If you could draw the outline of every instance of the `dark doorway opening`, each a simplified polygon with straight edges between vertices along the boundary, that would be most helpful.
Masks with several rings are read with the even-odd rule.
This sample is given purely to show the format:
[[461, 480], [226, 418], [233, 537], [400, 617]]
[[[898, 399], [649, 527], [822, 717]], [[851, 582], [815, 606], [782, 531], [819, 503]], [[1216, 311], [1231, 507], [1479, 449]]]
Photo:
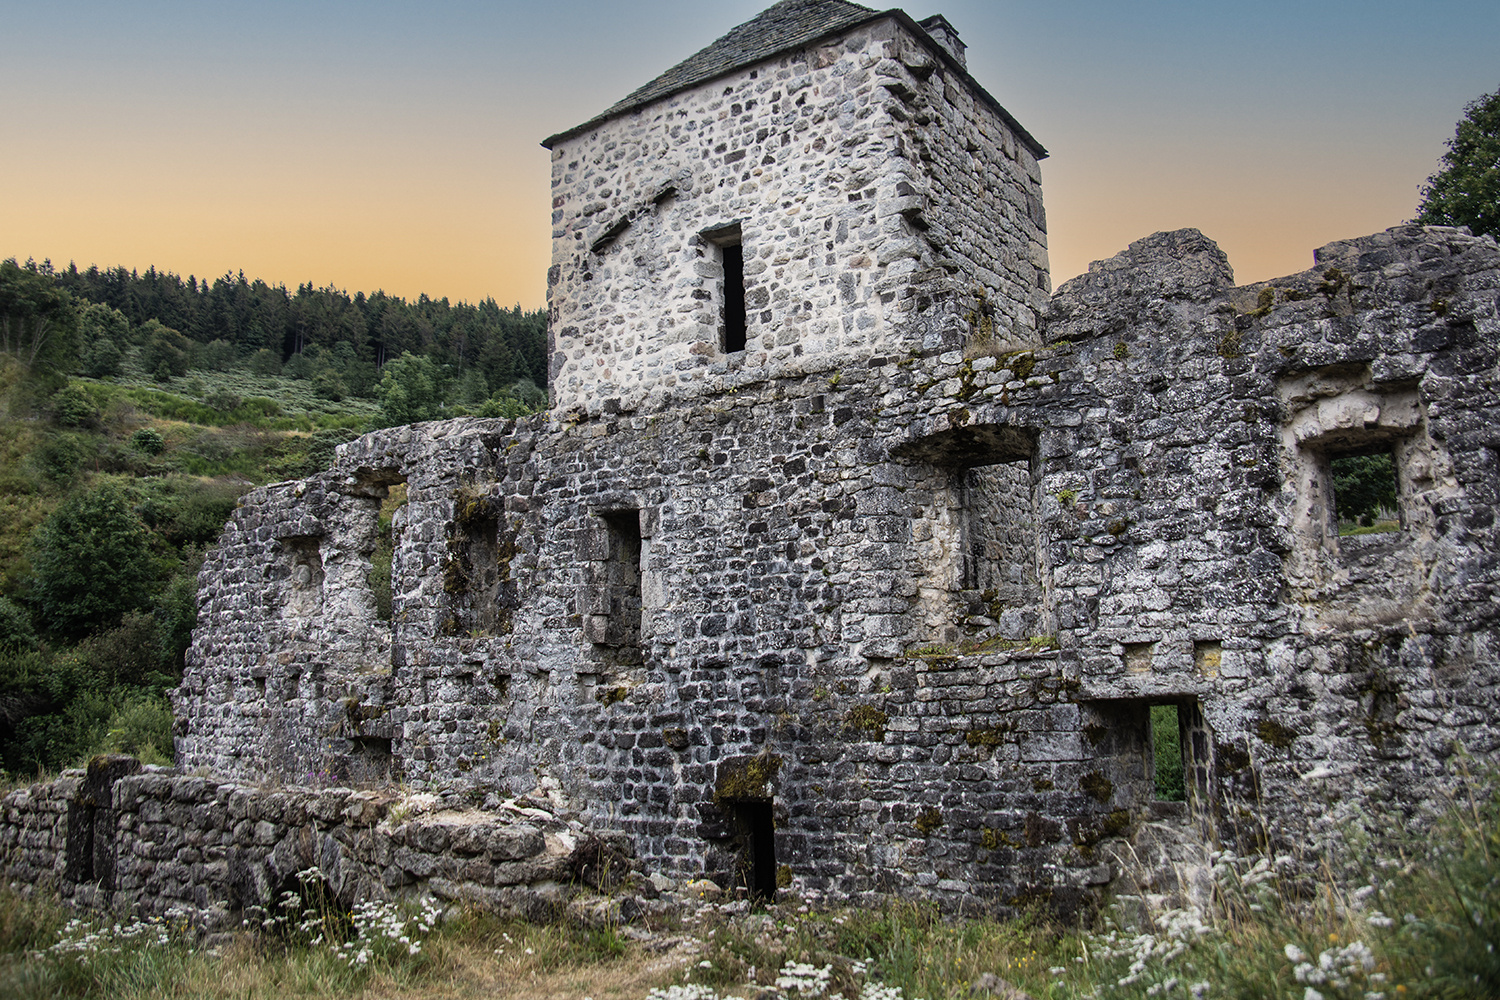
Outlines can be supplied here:
[[777, 889], [774, 832], [773, 803], [768, 799], [739, 800], [732, 804], [733, 813], [744, 839], [741, 876], [750, 893], [753, 902], [769, 904], [775, 901]]

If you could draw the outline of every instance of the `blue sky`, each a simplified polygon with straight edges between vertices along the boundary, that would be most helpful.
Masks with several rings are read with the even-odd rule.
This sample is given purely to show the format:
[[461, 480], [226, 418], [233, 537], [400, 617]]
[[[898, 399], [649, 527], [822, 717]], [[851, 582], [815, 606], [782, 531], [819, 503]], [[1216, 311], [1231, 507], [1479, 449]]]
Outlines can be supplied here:
[[[389, 3], [297, 2], [22, 3], [0, 0], [0, 255], [167, 269], [204, 277], [235, 270], [277, 281], [541, 305], [548, 252], [547, 155], [538, 140], [587, 118], [765, 6], [764, 2], [463, 2]], [[944, 13], [969, 45], [970, 70], [1052, 153], [1042, 168], [1055, 282], [1155, 230], [1195, 225], [1223, 245], [1243, 282], [1309, 267], [1314, 247], [1409, 219], [1466, 102], [1500, 88], [1500, 4], [1436, 0], [1426, 3], [1029, 3], [950, 0], [937, 8], [905, 8], [915, 17]]]

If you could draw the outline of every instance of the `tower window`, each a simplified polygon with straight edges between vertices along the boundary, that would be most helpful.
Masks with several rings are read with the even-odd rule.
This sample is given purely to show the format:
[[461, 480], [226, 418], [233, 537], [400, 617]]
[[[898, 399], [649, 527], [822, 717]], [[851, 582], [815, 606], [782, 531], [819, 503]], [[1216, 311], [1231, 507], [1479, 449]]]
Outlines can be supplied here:
[[746, 347], [747, 334], [743, 258], [743, 248], [740, 243], [721, 247], [724, 274], [723, 283], [723, 309], [722, 346], [725, 353], [743, 351]]
[[744, 351], [747, 345], [747, 320], [743, 246], [740, 223], [736, 222], [704, 231], [700, 235], [715, 248], [714, 256], [720, 270], [719, 295], [719, 312], [720, 348], [725, 353]]

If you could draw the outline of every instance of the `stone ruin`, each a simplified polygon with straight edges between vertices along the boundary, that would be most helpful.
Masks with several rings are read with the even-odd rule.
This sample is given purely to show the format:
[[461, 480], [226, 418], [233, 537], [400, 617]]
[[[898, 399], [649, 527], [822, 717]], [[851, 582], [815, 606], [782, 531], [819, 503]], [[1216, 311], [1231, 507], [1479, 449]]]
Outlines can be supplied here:
[[[1121, 858], [1192, 839], [1252, 848], [1264, 837], [1295, 838], [1337, 799], [1411, 817], [1441, 797], [1458, 755], [1495, 759], [1500, 554], [1500, 245], [1462, 230], [1408, 226], [1318, 249], [1309, 272], [1238, 287], [1223, 252], [1194, 229], [1149, 236], [1050, 294], [1037, 141], [970, 76], [953, 26], [833, 0], [784, 0], [588, 122], [551, 138], [554, 240], [549, 282], [552, 411], [521, 421], [465, 419], [380, 430], [342, 447], [330, 472], [249, 493], [203, 566], [198, 625], [176, 702], [178, 766], [228, 782], [429, 790], [475, 806], [529, 795], [576, 819], [573, 833], [612, 831], [642, 871], [671, 880], [705, 876], [768, 898], [787, 885], [838, 896], [921, 895], [955, 908], [1003, 909], [1039, 899], [1070, 912], [1126, 873]], [[1398, 529], [1341, 536], [1330, 464], [1343, 455], [1390, 455]], [[1176, 716], [1187, 802], [1159, 801], [1152, 734], [1154, 705]], [[361, 892], [485, 885], [391, 865], [391, 854]], [[229, 830], [197, 862], [248, 856]]]

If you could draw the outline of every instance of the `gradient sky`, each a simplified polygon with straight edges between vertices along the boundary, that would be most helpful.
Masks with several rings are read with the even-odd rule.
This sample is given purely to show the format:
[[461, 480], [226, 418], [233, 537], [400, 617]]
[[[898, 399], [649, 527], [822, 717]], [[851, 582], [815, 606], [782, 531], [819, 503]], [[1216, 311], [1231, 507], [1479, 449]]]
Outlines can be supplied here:
[[[763, 8], [770, 0], [552, 0], [545, 4], [505, 0], [84, 2], [0, 0], [0, 256], [165, 269], [202, 278], [237, 271], [293, 287], [305, 281], [347, 289], [541, 306], [549, 254], [548, 157], [539, 140], [581, 122]], [[1408, 220], [1466, 102], [1500, 87], [1500, 4], [1492, 0], [1218, 3], [1213, 0], [941, 1], [937, 7], [906, 7], [915, 18], [944, 13], [968, 42], [970, 70], [1052, 153], [1042, 166], [1055, 285], [1153, 231], [1194, 225], [1225, 248], [1241, 283], [1306, 269], [1315, 247]]]

